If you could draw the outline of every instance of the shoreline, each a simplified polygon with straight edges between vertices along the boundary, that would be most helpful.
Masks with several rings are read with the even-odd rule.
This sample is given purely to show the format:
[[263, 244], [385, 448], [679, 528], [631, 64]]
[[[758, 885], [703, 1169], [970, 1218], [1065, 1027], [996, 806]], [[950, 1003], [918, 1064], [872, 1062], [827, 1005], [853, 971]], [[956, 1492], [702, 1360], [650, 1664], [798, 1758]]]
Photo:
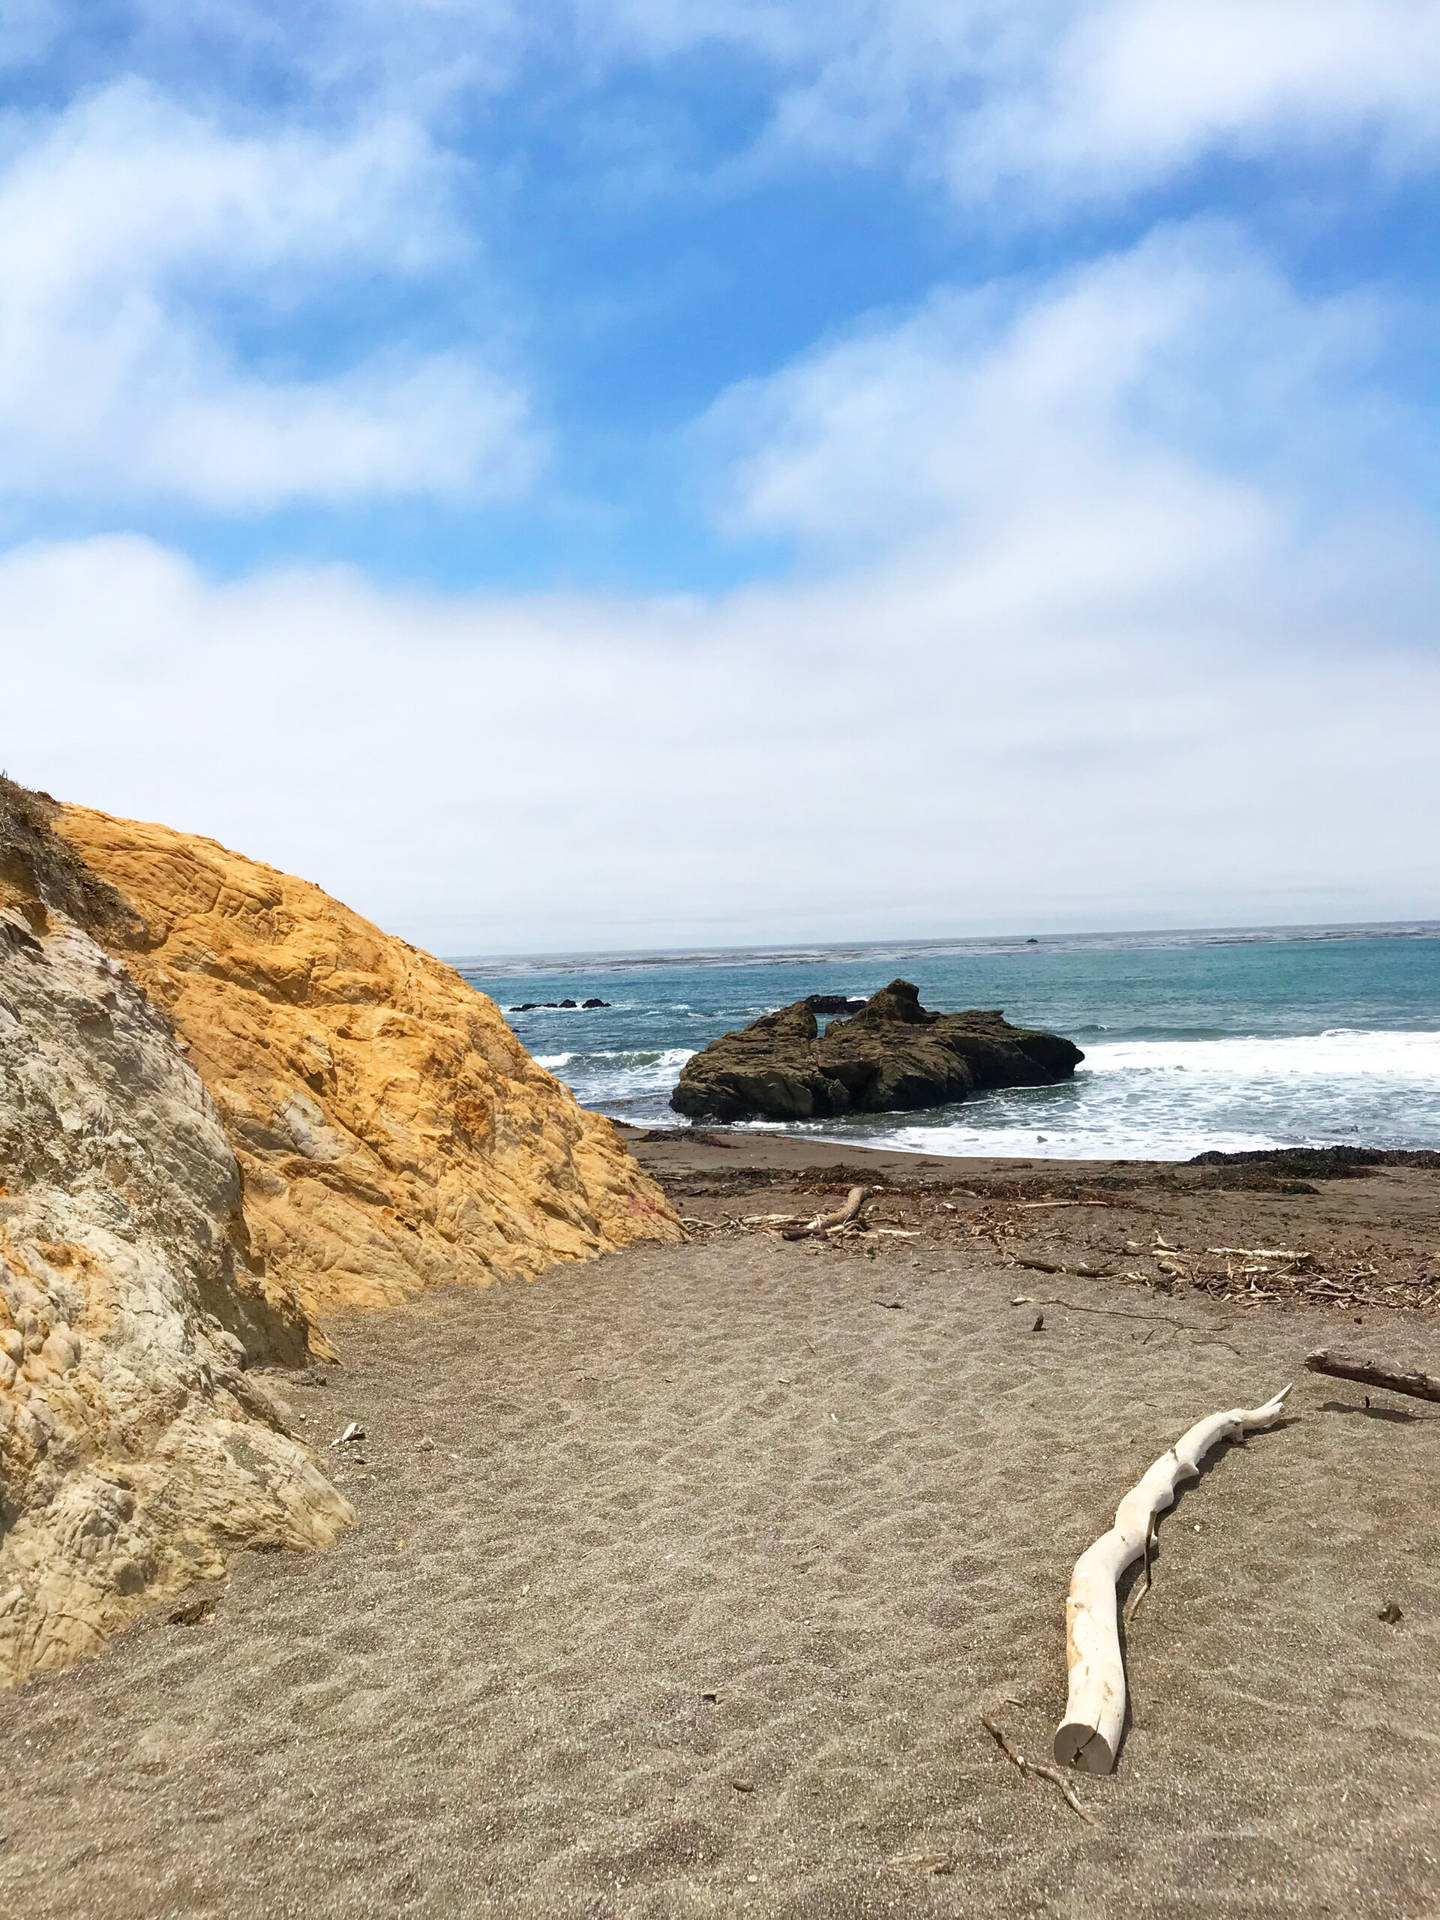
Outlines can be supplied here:
[[1440, 1154], [1387, 1152], [1368, 1162], [1351, 1151], [1298, 1150], [1197, 1162], [952, 1157], [866, 1148], [718, 1127], [621, 1131], [632, 1154], [665, 1191], [692, 1235], [749, 1231], [744, 1222], [777, 1210], [786, 1195], [795, 1214], [819, 1211], [813, 1196], [864, 1183], [884, 1196], [889, 1226], [924, 1247], [946, 1248], [981, 1236], [1011, 1270], [1112, 1279], [1142, 1290], [1243, 1301], [1250, 1309], [1304, 1303], [1348, 1318], [1424, 1314], [1440, 1310]]

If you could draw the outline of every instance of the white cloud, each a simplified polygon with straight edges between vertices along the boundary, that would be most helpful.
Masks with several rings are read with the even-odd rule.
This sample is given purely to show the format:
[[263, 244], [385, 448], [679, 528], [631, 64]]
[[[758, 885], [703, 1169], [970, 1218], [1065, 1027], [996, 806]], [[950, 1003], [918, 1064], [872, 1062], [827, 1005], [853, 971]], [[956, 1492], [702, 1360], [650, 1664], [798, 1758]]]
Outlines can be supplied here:
[[[1045, 549], [1070, 601], [1137, 585], [1155, 569], [1172, 582], [1188, 564], [1203, 571], [1267, 551], [1303, 497], [1308, 506], [1377, 486], [1364, 454], [1378, 404], [1356, 381], [1381, 326], [1382, 310], [1362, 296], [1305, 303], [1233, 227], [1204, 221], [1152, 232], [1141, 244], [1040, 283], [1003, 283], [968, 293], [939, 289], [913, 314], [872, 322], [767, 379], [744, 383], [713, 406], [704, 433], [728, 458], [728, 518], [744, 530], [793, 535], [833, 563], [932, 541], [983, 569]], [[1069, 559], [1060, 567], [1055, 541], [1068, 543]]]
[[[136, 540], [41, 547], [0, 562], [11, 772], [68, 796], [210, 833], [323, 883], [384, 923], [448, 953], [1078, 926], [1282, 922], [1432, 914], [1440, 907], [1440, 792], [1433, 779], [1440, 673], [1431, 638], [1437, 588], [1434, 530], [1367, 490], [1363, 513], [1329, 471], [1354, 440], [1372, 315], [1301, 299], [1223, 229], [1182, 229], [1049, 285], [941, 300], [816, 356], [721, 409], [740, 455], [736, 497], [752, 519], [813, 541], [813, 577], [707, 600], [398, 594], [341, 571], [295, 572], [209, 586], [178, 557]], [[1237, 409], [1254, 444], [1234, 440]]]
[[303, 500], [333, 501], [392, 494], [493, 496], [526, 484], [540, 453], [520, 389], [457, 354], [390, 354], [325, 374], [258, 370], [225, 345], [223, 315], [228, 301], [252, 319], [281, 316], [292, 329], [307, 300], [372, 276], [418, 274], [451, 258], [460, 242], [447, 216], [448, 168], [411, 124], [391, 119], [345, 139], [298, 132], [235, 135], [134, 83], [120, 83], [31, 132], [0, 179], [0, 246], [8, 265], [0, 287], [0, 490], [30, 500], [167, 501], [243, 513]]
[[1305, 554], [1274, 555], [1263, 590], [1252, 573], [1157, 597], [1153, 582], [1071, 610], [1050, 570], [1070, 554], [1033, 553], [1029, 569], [883, 568], [849, 583], [754, 591], [716, 604], [451, 598], [383, 592], [340, 572], [278, 575], [232, 586], [205, 585], [180, 558], [135, 540], [40, 548], [2, 561], [8, 771], [71, 798], [201, 831], [318, 881], [387, 925], [448, 953], [1070, 926], [1298, 921], [1436, 911], [1440, 806], [1432, 777], [1440, 669], [1409, 641], [1420, 617], [1375, 561], [1349, 584], [1367, 604], [1349, 631], [1288, 644], [1275, 634], [1306, 613]]
[[1116, 197], [1165, 180], [1211, 154], [1245, 158], [1288, 152], [1326, 152], [1347, 141], [1386, 171], [1434, 164], [1440, 148], [1440, 6], [1432, 0], [1094, 0], [852, 0], [823, 10], [739, 5], [701, 16], [695, 31], [728, 33], [776, 62], [779, 77], [769, 150], [808, 149], [861, 163], [896, 154], [945, 181], [961, 201], [984, 205], [1002, 194], [1013, 212], [1018, 194], [1039, 210]]
[[303, 113], [398, 111], [453, 131], [457, 101], [520, 89], [540, 70], [553, 99], [559, 73], [581, 94], [638, 63], [658, 68], [716, 46], [740, 51], [772, 108], [759, 156], [783, 167], [800, 151], [863, 166], [883, 158], [944, 181], [961, 201], [1053, 214], [1078, 202], [1113, 199], [1162, 182], [1207, 157], [1332, 152], [1342, 142], [1384, 171], [1433, 166], [1440, 148], [1440, 0], [904, 0], [561, 0], [538, 8], [509, 0], [353, 0], [285, 10], [250, 0], [212, 0], [203, 10], [141, 0], [103, 11], [101, 38], [83, 8], [26, 0], [8, 36], [10, 59], [113, 65], [117, 43], [127, 64], [205, 99], [216, 97], [219, 49], [227, 95], [283, 75]]

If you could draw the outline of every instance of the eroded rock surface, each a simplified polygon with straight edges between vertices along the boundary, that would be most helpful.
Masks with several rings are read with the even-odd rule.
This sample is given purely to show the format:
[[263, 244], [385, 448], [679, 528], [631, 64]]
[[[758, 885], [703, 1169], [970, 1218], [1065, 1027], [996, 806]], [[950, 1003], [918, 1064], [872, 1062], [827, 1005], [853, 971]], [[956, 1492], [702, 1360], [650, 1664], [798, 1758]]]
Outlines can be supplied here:
[[976, 1091], [998, 1087], [1049, 1084], [1070, 1076], [1084, 1055], [1063, 1037], [1012, 1026], [999, 1011], [969, 1011], [946, 1016], [921, 1007], [915, 986], [899, 979], [871, 997], [852, 1018], [833, 1020], [822, 1037], [811, 1004], [801, 1000], [715, 1041], [687, 1061], [671, 1099], [672, 1108], [693, 1118], [733, 1121], [761, 1117], [787, 1121], [831, 1117], [852, 1113], [916, 1110], [959, 1100]]
[[536, 1273], [557, 1259], [583, 1259], [638, 1239], [679, 1240], [682, 1230], [657, 1185], [638, 1169], [609, 1120], [583, 1111], [566, 1088], [533, 1062], [494, 1005], [441, 962], [382, 931], [311, 885], [194, 836], [68, 807], [55, 823], [92, 872], [119, 891], [140, 931], [115, 935], [115, 947], [151, 999], [170, 1014], [215, 1101], [243, 1171], [246, 1219], [277, 1301], [295, 1297], [308, 1312], [396, 1303], [421, 1285]]
[[304, 1361], [308, 1326], [295, 1300], [269, 1287], [244, 1231], [240, 1171], [215, 1108], [165, 1020], [86, 931], [42, 899], [15, 858], [0, 863], [0, 1687], [81, 1656], [152, 1599], [219, 1572], [235, 1547], [328, 1545], [354, 1514], [285, 1428], [276, 1403], [244, 1370], [253, 1363]]

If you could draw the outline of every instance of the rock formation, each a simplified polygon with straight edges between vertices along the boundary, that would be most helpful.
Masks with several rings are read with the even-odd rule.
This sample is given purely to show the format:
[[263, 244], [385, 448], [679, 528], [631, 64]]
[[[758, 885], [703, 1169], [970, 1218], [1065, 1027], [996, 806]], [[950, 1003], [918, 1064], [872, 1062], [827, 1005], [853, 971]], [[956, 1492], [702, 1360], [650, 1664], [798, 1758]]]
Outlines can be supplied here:
[[226, 1553], [240, 1546], [318, 1546], [330, 1543], [354, 1513], [290, 1436], [269, 1393], [244, 1370], [254, 1363], [303, 1361], [307, 1323], [293, 1305], [273, 1302], [245, 1230], [239, 1169], [212, 1101], [163, 1017], [64, 906], [113, 932], [124, 930], [124, 908], [47, 841], [43, 813], [0, 791], [0, 1686], [77, 1658], [153, 1598], [221, 1571]]
[[682, 1231], [659, 1189], [635, 1164], [609, 1120], [582, 1110], [567, 1089], [533, 1062], [491, 1001], [433, 957], [385, 933], [312, 885], [193, 836], [71, 807], [55, 823], [90, 871], [120, 893], [140, 928], [113, 945], [149, 998], [172, 1018], [217, 1105], [244, 1174], [246, 1219], [271, 1284], [313, 1315], [339, 1307], [395, 1304], [422, 1285], [535, 1273], [555, 1260], [586, 1258], [641, 1238], [679, 1240]]
[[1049, 1084], [1068, 1077], [1084, 1056], [1070, 1041], [1055, 1035], [1012, 1027], [999, 1011], [942, 1015], [922, 1008], [914, 985], [899, 979], [871, 997], [852, 1018], [834, 1020], [821, 1037], [812, 1007], [802, 1000], [714, 1041], [686, 1063], [671, 1099], [672, 1108], [690, 1117], [727, 1121], [760, 1117], [781, 1120], [828, 1118], [850, 1113], [913, 1110], [960, 1100], [973, 1091], [999, 1087]]
[[251, 1369], [299, 1364], [328, 1348], [315, 1316], [333, 1307], [390, 1304], [426, 1283], [527, 1274], [643, 1238], [679, 1239], [679, 1222], [604, 1119], [582, 1112], [566, 1089], [533, 1064], [492, 1004], [439, 962], [380, 931], [315, 888], [198, 839], [58, 805], [0, 778], [0, 1686], [69, 1662], [155, 1599], [222, 1571], [227, 1553], [245, 1546], [326, 1546], [355, 1515], [286, 1427], [281, 1407]]

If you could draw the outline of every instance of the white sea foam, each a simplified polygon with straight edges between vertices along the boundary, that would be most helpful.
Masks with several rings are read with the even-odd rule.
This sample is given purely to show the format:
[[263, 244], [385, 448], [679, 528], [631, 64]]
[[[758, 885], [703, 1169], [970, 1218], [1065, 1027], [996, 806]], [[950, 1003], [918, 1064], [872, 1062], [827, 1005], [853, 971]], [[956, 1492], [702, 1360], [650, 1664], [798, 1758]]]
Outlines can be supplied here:
[[1081, 1073], [1106, 1074], [1121, 1072], [1190, 1072], [1235, 1081], [1299, 1075], [1318, 1080], [1377, 1076], [1440, 1083], [1440, 1032], [1332, 1029], [1317, 1035], [1286, 1037], [1233, 1037], [1196, 1041], [1155, 1041], [1101, 1042], [1088, 1048]]
[[693, 1048], [663, 1049], [613, 1049], [540, 1057], [536, 1062], [561, 1075], [583, 1105], [607, 1108], [622, 1103], [669, 1094]]
[[1083, 1159], [1188, 1159], [1203, 1151], [1256, 1151], [1290, 1146], [1356, 1143], [1405, 1147], [1431, 1145], [1440, 1129], [1440, 1032], [1335, 1030], [1309, 1036], [1108, 1043], [1094, 1047], [1073, 1079], [1050, 1087], [1003, 1090], [922, 1117], [880, 1116], [830, 1123], [824, 1137], [931, 1154]]

